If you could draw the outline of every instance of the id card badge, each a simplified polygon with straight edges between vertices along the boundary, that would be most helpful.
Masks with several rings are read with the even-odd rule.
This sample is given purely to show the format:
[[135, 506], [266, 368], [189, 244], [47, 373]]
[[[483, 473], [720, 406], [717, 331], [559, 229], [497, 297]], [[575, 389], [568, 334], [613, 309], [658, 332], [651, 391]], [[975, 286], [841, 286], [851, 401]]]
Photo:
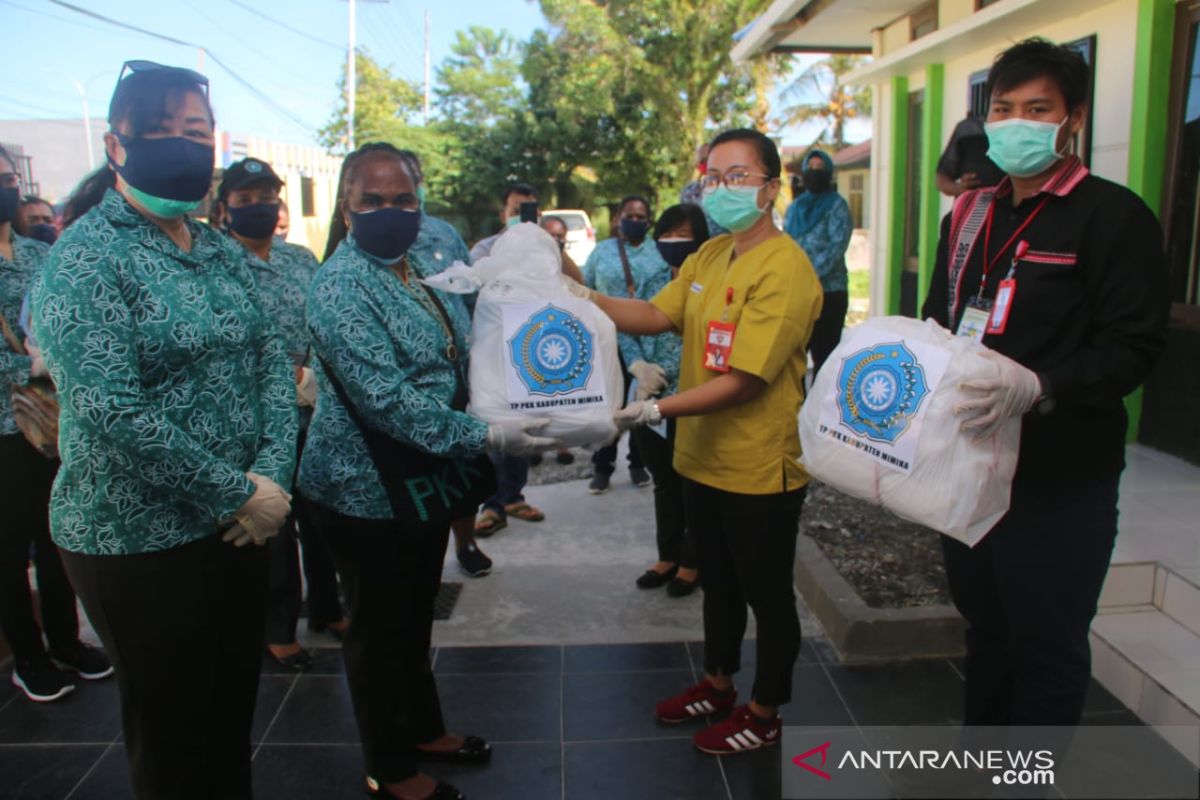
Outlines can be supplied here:
[[985, 333], [998, 335], [1004, 333], [1016, 290], [1016, 280], [1012, 278], [1007, 278], [999, 284], [995, 301], [987, 328]]
[[727, 373], [732, 369], [729, 363], [736, 326], [732, 323], [717, 321], [711, 321], [708, 326], [706, 341], [704, 361], [704, 367], [715, 372]]
[[970, 339], [977, 342], [981, 342], [988, 328], [992, 310], [992, 302], [986, 299], [982, 300], [977, 297], [972, 297], [968, 301], [957, 330], [956, 334]]

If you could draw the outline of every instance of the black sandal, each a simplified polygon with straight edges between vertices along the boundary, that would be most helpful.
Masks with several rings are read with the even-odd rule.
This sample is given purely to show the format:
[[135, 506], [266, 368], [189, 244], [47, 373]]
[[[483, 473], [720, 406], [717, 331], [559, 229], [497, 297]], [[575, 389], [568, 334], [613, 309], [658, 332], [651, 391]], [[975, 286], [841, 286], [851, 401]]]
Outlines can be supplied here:
[[[438, 781], [433, 792], [424, 799], [426, 800], [465, 800], [465, 795], [452, 785]], [[365, 779], [365, 787], [367, 794], [373, 797], [395, 798], [399, 797], [394, 794], [383, 785], [368, 775]]]
[[463, 745], [459, 748], [451, 751], [431, 751], [417, 748], [418, 759], [429, 761], [466, 764], [477, 763], [484, 763], [490, 760], [492, 753], [491, 745], [483, 738], [476, 736], [465, 736]]

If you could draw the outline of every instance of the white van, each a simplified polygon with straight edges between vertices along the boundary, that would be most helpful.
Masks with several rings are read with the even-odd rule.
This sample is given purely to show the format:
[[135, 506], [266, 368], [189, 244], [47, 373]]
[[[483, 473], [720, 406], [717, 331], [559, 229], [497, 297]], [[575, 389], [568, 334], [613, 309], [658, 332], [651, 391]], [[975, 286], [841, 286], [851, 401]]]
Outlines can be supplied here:
[[541, 211], [542, 217], [553, 216], [563, 220], [567, 227], [567, 236], [566, 251], [578, 266], [582, 267], [584, 263], [595, 247], [595, 232], [587, 212], [580, 209], [554, 209]]

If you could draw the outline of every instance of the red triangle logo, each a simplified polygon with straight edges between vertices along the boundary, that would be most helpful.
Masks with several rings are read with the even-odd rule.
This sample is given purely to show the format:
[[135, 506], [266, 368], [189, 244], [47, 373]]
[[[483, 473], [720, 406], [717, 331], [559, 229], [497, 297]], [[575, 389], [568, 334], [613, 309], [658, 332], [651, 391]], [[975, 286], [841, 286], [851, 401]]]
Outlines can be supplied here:
[[807, 759], [819, 753], [820, 755], [820, 766], [822, 767], [826, 764], [828, 753], [831, 743], [827, 741], [823, 744], [813, 748], [808, 751], [797, 756], [792, 759], [793, 764], [812, 773], [826, 780], [831, 780], [831, 775], [823, 770], [807, 763]]

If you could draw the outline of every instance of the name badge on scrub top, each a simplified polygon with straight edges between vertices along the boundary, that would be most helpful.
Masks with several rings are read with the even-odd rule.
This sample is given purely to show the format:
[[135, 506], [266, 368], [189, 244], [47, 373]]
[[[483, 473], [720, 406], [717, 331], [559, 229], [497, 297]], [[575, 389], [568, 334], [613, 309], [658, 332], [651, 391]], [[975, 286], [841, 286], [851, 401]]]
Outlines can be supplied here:
[[720, 321], [711, 321], [708, 325], [706, 340], [704, 367], [715, 372], [727, 373], [732, 369], [729, 363], [736, 326], [731, 323]]
[[968, 338], [980, 343], [988, 329], [992, 311], [992, 304], [990, 300], [973, 297], [968, 300], [956, 332], [956, 335]]

